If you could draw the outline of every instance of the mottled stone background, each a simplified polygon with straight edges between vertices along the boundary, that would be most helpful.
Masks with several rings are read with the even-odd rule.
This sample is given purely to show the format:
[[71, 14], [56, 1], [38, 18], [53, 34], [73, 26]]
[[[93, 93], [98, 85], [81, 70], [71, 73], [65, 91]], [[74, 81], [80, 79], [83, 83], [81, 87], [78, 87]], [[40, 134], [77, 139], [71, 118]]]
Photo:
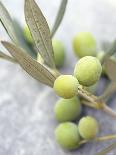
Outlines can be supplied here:
[[[112, 142], [104, 142], [89, 144], [85, 145], [76, 151], [70, 152], [62, 149], [56, 144], [54, 136], [54, 128], [56, 127], [57, 123], [54, 117], [53, 109], [56, 101], [58, 97], [55, 94], [52, 89], [45, 86], [34, 80], [29, 76], [17, 65], [12, 64], [8, 62], [1, 60], [0, 63], [0, 155], [78, 155], [95, 155], [99, 151]], [[73, 54], [71, 44], [72, 39], [75, 33], [79, 31], [91, 31], [94, 35], [98, 43], [98, 49], [100, 49], [102, 40], [108, 40], [112, 41], [116, 36], [116, 0], [69, 0], [66, 14], [61, 26], [58, 31], [55, 37], [62, 40], [66, 47], [66, 52], [67, 56], [64, 69], [63, 70], [64, 73], [72, 73], [72, 69], [74, 68], [74, 64], [76, 60]], [[105, 114], [88, 108], [84, 110], [86, 113], [96, 117], [100, 124], [100, 135], [116, 133], [116, 121], [111, 118]], [[52, 27], [58, 7], [60, 0], [37, 0], [38, 3], [43, 12], [46, 17], [50, 27]], [[16, 18], [23, 26], [24, 22], [23, 5], [24, 0], [2, 0], [10, 12], [12, 16]], [[4, 30], [0, 27], [0, 40], [7, 40], [8, 38]], [[114, 98], [110, 104], [114, 110], [116, 108], [116, 99]], [[112, 151], [107, 155], [116, 155], [116, 149]]]

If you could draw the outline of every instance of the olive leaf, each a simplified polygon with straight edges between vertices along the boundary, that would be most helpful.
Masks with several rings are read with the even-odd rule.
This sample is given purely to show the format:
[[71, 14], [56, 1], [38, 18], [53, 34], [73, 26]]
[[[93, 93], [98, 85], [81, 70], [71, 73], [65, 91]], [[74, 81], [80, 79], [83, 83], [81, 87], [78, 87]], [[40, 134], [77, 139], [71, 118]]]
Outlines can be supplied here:
[[21, 49], [12, 44], [8, 42], [2, 41], [3, 46], [7, 49], [10, 53], [17, 61], [24, 70], [34, 78], [39, 81], [51, 87], [53, 87], [53, 85], [55, 78], [53, 74], [43, 65], [34, 60], [34, 59]]
[[0, 51], [0, 58], [2, 58], [11, 62], [17, 63], [15, 62], [17, 61], [13, 58]]
[[111, 58], [107, 58], [104, 64], [106, 72], [107, 72], [108, 76], [112, 81], [116, 82], [116, 61]]
[[107, 101], [109, 97], [112, 97], [110, 96], [116, 92], [116, 82], [111, 82], [106, 88], [102, 95], [98, 97], [100, 98], [97, 99]]
[[26, 50], [35, 60], [37, 57], [37, 52], [33, 49], [31, 45], [27, 44], [27, 42], [24, 38], [23, 29], [20, 25], [20, 23], [18, 23], [18, 21], [14, 19], [13, 21], [16, 34], [17, 38], [18, 38], [19, 44], [24, 50], [25, 48], [25, 52]]
[[95, 155], [105, 155], [111, 151], [111, 150], [116, 148], [116, 143], [114, 143], [110, 145], [109, 146], [102, 150], [98, 153]]
[[102, 51], [107, 51], [111, 46], [111, 42], [110, 42], [106, 40], [104, 41], [102, 41], [101, 48], [104, 50]]
[[111, 45], [108, 50], [103, 59], [102, 60], [102, 64], [111, 56], [116, 53], [116, 39]]
[[53, 37], [57, 30], [59, 26], [60, 25], [65, 13], [66, 8], [68, 0], [62, 0], [59, 8], [58, 13], [56, 17], [55, 22], [52, 29], [51, 36]]
[[5, 29], [13, 42], [17, 44], [18, 44], [18, 39], [17, 39], [14, 27], [13, 22], [10, 15], [7, 10], [2, 3], [1, 1], [0, 3], [0, 20]]
[[50, 32], [47, 22], [40, 9], [36, 3], [35, 0], [25, 0], [25, 18], [28, 26], [30, 30], [36, 46], [38, 51], [44, 60], [45, 64], [47, 64], [49, 67], [54, 68], [55, 68], [54, 55], [52, 44], [50, 33]]

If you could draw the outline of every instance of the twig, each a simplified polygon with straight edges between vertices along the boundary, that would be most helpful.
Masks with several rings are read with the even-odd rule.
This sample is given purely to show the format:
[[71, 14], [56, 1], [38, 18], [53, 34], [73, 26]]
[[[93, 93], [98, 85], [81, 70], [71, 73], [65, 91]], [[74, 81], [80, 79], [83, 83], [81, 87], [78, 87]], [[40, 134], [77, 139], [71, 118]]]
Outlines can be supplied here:
[[116, 139], [116, 135], [105, 135], [107, 136], [97, 137], [95, 139], [89, 140], [83, 140], [79, 143], [80, 145], [84, 144], [88, 142], [98, 142], [103, 141]]
[[101, 110], [105, 112], [111, 116], [116, 119], [116, 112], [112, 110], [112, 109], [107, 106], [105, 102], [101, 101], [98, 102], [98, 97], [94, 95], [93, 95], [87, 91], [85, 90], [81, 87], [78, 89], [78, 94], [86, 100], [89, 102], [82, 102], [86, 105], [92, 107], [96, 109], [97, 109]]

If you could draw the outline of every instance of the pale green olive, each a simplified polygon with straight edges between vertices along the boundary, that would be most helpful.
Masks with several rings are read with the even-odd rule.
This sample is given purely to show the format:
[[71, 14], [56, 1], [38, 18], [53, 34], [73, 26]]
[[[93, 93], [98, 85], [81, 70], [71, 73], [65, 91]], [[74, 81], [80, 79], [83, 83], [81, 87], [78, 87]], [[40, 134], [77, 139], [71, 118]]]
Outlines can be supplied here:
[[89, 32], [80, 32], [74, 37], [73, 42], [73, 48], [75, 53], [77, 57], [81, 58], [85, 56], [96, 56], [97, 52], [96, 51], [96, 43], [95, 39], [91, 33]]
[[33, 42], [32, 36], [29, 29], [27, 25], [25, 25], [23, 31], [24, 36], [27, 41], [28, 42], [32, 44]]
[[55, 106], [55, 109], [54, 110], [56, 119], [60, 122], [72, 121], [76, 120], [79, 116], [81, 112], [81, 107], [80, 100], [76, 97], [74, 97], [70, 99], [62, 99], [58, 100]]
[[56, 140], [61, 147], [68, 149], [75, 149], [79, 147], [80, 137], [78, 130], [78, 128], [76, 124], [69, 122], [64, 122], [66, 123], [62, 123], [56, 128], [55, 133]]
[[54, 87], [54, 89], [57, 94], [58, 95], [66, 99], [72, 98], [73, 97], [77, 94], [78, 90], [79, 83], [78, 82], [78, 81], [74, 76], [70, 75], [61, 75], [55, 80], [54, 85], [53, 89]]
[[87, 140], [95, 138], [98, 132], [98, 124], [95, 118], [91, 116], [88, 116], [81, 118], [78, 125], [79, 132], [82, 138], [87, 139]]
[[53, 48], [54, 54], [55, 63], [57, 67], [59, 67], [63, 66], [65, 57], [65, 48], [63, 44], [60, 40], [56, 40], [56, 39], [52, 41]]
[[90, 56], [86, 56], [82, 58], [77, 62], [77, 63], [74, 70], [74, 75], [78, 80], [81, 85], [86, 86], [90, 86], [96, 83], [99, 79], [101, 75], [102, 69], [102, 67], [99, 60], [95, 57]]

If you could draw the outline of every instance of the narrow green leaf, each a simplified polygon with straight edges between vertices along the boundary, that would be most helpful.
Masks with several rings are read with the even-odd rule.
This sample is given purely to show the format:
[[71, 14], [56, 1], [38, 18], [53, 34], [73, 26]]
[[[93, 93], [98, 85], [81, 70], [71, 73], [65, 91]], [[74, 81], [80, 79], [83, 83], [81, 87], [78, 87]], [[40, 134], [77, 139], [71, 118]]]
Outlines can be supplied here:
[[106, 41], [102, 41], [101, 47], [103, 50], [104, 51], [108, 51], [108, 50], [111, 46], [111, 42], [104, 40]]
[[21, 49], [10, 43], [6, 42], [2, 42], [3, 45], [10, 53], [17, 61], [24, 70], [34, 78], [39, 81], [43, 83], [52, 87], [53, 87], [53, 85], [55, 78], [53, 74], [44, 66], [36, 61], [34, 59]]
[[65, 13], [68, 0], [62, 0], [57, 14], [54, 25], [53, 26], [51, 34], [52, 38], [54, 36], [61, 23]]
[[23, 28], [19, 25], [21, 24], [17, 22], [19, 21], [13, 20], [14, 27], [15, 29], [16, 35], [18, 39], [18, 41], [20, 45], [24, 50], [25, 48], [25, 52], [26, 50], [35, 60], [37, 57], [37, 52], [33, 49], [31, 45], [27, 44], [26, 40], [24, 39]]
[[2, 58], [11, 62], [17, 63], [15, 62], [17, 61], [13, 58], [0, 51], [0, 58]]
[[35, 0], [25, 0], [25, 17], [27, 24], [28, 25], [30, 30], [32, 34], [32, 36], [35, 42], [35, 44], [37, 48], [37, 49], [44, 60], [44, 61], [49, 67], [54, 68], [55, 68], [54, 57], [53, 49], [52, 47], [52, 43], [51, 39], [50, 32], [47, 22], [40, 9], [36, 3]]
[[107, 72], [108, 76], [111, 80], [116, 82], [116, 61], [111, 58], [107, 58], [109, 59], [106, 59], [104, 64], [106, 72]]
[[114, 143], [110, 145], [109, 146], [102, 150], [98, 153], [95, 155], [107, 155], [107, 153], [108, 153], [112, 150], [116, 148], [116, 143]]
[[111, 96], [113, 94], [116, 92], [116, 82], [111, 82], [106, 88], [104, 92], [100, 97], [99, 95], [99, 100], [102, 100], [107, 101]]
[[0, 20], [4, 27], [11, 39], [14, 43], [18, 44], [18, 39], [16, 37], [16, 33], [15, 32], [13, 23], [11, 18], [7, 10], [2, 3], [1, 1], [0, 4]]
[[106, 60], [107, 59], [112, 56], [112, 55], [116, 53], [116, 40], [115, 40], [107, 51], [107, 52], [104, 57], [102, 61], [102, 65]]

